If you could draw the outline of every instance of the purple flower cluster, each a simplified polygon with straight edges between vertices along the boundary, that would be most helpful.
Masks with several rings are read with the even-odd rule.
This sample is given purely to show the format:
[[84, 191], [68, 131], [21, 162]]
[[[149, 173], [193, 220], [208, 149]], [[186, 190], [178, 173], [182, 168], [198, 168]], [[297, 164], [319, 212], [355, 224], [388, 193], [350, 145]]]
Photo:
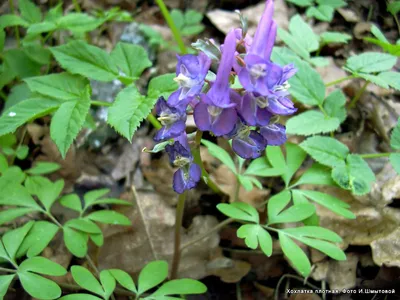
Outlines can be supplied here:
[[[194, 163], [185, 132], [186, 115], [189, 110], [193, 110], [195, 123], [200, 131], [209, 131], [216, 136], [232, 139], [232, 148], [240, 156], [246, 159], [259, 157], [267, 145], [282, 145], [286, 140], [285, 126], [276, 123], [279, 115], [289, 115], [294, 113], [296, 109], [288, 96], [288, 80], [295, 74], [296, 70], [292, 64], [284, 66], [277, 65], [271, 61], [270, 57], [276, 36], [277, 26], [272, 17], [274, 8], [272, 0], [268, 0], [260, 22], [253, 38], [243, 33], [242, 29], [235, 29], [228, 33], [221, 48], [222, 53], [215, 80], [205, 85], [205, 79], [211, 65], [211, 60], [206, 54], [178, 56], [175, 81], [179, 84], [179, 89], [170, 95], [167, 101], [163, 98], [158, 99], [156, 107], [162, 127], [155, 136], [155, 141], [162, 141], [174, 139], [174, 144], [165, 147], [172, 163], [179, 168], [174, 175], [174, 190], [179, 193], [194, 187], [200, 179], [201, 171], [199, 166]], [[231, 88], [230, 82], [234, 81], [236, 76], [243, 88], [235, 89]], [[237, 49], [245, 49], [244, 53], [239, 53]]]

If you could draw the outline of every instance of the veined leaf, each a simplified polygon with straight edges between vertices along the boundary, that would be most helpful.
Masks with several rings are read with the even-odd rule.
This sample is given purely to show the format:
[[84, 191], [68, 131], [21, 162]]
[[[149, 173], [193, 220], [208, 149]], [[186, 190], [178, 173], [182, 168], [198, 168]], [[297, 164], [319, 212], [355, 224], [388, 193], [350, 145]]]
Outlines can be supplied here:
[[61, 17], [57, 21], [58, 28], [63, 29], [69, 30], [73, 32], [80, 33], [91, 31], [95, 29], [101, 25], [105, 20], [95, 18], [87, 14], [83, 13], [70, 13], [66, 15]]
[[325, 116], [320, 112], [311, 110], [300, 114], [289, 119], [286, 124], [286, 132], [289, 134], [307, 135], [311, 135], [321, 133], [325, 133], [335, 131], [340, 125], [340, 120], [335, 117], [329, 117]]
[[314, 163], [310, 168], [306, 170], [295, 184], [296, 186], [298, 185], [305, 184], [322, 185], [326, 185], [335, 186], [336, 185], [331, 176], [331, 169], [327, 167], [317, 163]]
[[87, 251], [87, 236], [86, 234], [72, 229], [68, 227], [64, 227], [63, 229], [64, 237], [64, 242], [69, 251], [74, 255], [78, 257], [83, 257], [86, 255]]
[[400, 174], [400, 153], [391, 153], [389, 157], [390, 161], [390, 162], [397, 173]]
[[345, 109], [346, 98], [344, 94], [340, 89], [337, 89], [330, 94], [329, 94], [327, 98], [326, 98], [323, 106], [327, 114], [331, 117], [339, 119], [340, 123], [344, 122], [346, 118], [347, 114], [346, 107]]
[[387, 72], [383, 72], [379, 74], [378, 73], [378, 78], [382, 80], [388, 84], [391, 87], [397, 90], [400, 90], [400, 73], [398, 72], [389, 71]]
[[12, 14], [5, 14], [1, 16], [0, 17], [0, 28], [2, 29], [6, 27], [18, 26], [27, 27], [29, 26], [29, 23], [22, 18], [16, 15]]
[[38, 23], [42, 20], [42, 15], [39, 7], [37, 7], [34, 3], [29, 0], [19, 0], [18, 2], [18, 6], [21, 13], [21, 15], [27, 22], [32, 23]]
[[356, 73], [372, 73], [384, 71], [391, 69], [396, 63], [397, 59], [396, 57], [389, 54], [382, 53], [376, 52], [366, 52], [356, 56], [352, 56], [347, 60], [346, 64], [346, 68], [350, 71]]
[[301, 17], [301, 16], [297, 14], [290, 19], [289, 29], [292, 35], [301, 46], [309, 52], [313, 52], [319, 49], [319, 40], [317, 35], [313, 31], [310, 25], [305, 22]]

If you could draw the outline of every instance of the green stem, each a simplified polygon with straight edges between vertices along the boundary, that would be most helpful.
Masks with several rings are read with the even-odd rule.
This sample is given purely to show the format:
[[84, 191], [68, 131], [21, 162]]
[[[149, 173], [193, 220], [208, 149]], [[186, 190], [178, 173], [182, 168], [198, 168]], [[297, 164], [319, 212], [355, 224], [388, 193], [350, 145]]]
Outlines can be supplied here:
[[319, 104], [318, 106], [321, 111], [324, 115], [326, 117], [328, 117], [328, 114], [325, 110], [322, 105]]
[[327, 87], [338, 84], [344, 81], [354, 78], [354, 76], [352, 75], [350, 76], [344, 77], [334, 81], [326, 83], [325, 86]]
[[221, 222], [217, 225], [205, 233], [194, 239], [188, 242], [181, 247], [181, 251], [186, 248], [191, 246], [196, 243], [202, 240], [210, 235], [216, 231], [217, 231], [229, 224], [235, 221], [235, 219], [231, 218], [229, 218]]
[[235, 189], [234, 198], [234, 202], [238, 202], [239, 200], [240, 184], [241, 186], [240, 181], [238, 176], [236, 176]]
[[118, 78], [123, 84], [128, 85], [132, 84], [135, 80], [135, 79], [130, 77], [124, 76], [118, 76]]
[[237, 282], [236, 285], [236, 296], [237, 300], [242, 300], [242, 295], [240, 286], [240, 282]]
[[59, 222], [57, 221], [59, 220], [55, 219], [56, 218], [52, 216], [51, 213], [43, 210], [42, 212], [50, 218], [58, 227], [63, 228], [62, 224]]
[[176, 210], [175, 234], [174, 237], [174, 252], [172, 264], [171, 274], [170, 279], [176, 279], [177, 277], [179, 267], [181, 252], [181, 248], [180, 244], [181, 238], [181, 230], [183, 218], [185, 202], [187, 193], [185, 190], [185, 192], [179, 195], [178, 202]]
[[364, 85], [362, 87], [354, 97], [351, 101], [349, 105], [348, 106], [349, 109], [353, 108], [361, 97], [365, 91], [370, 82], [371, 81], [366, 81]]
[[112, 106], [112, 103], [104, 101], [98, 100], [91, 100], [90, 104], [94, 106], [103, 106], [108, 107]]
[[[17, 41], [17, 45], [19, 49], [20, 46], [20, 36], [18, 26], [16, 26], [14, 27], [16, 39]], [[13, 14], [15, 13], [14, 5], [13, 0], [9, 0], [9, 4], [12, 15]]]
[[183, 41], [181, 34], [179, 30], [176, 26], [166, 6], [163, 1], [164, 0], [155, 0], [160, 9], [163, 16], [171, 30], [180, 50], [181, 54], [186, 54], [187, 50]]
[[375, 158], [386, 157], [390, 156], [391, 153], [372, 153], [370, 154], [359, 154], [360, 157], [368, 159], [369, 158]]
[[18, 271], [16, 270], [5, 268], [0, 267], [0, 271], [5, 272], [11, 273], [15, 273]]
[[73, 4], [75, 9], [77, 12], [81, 12], [81, 8], [79, 4], [78, 0], [73, 0]]
[[162, 127], [162, 126], [155, 116], [151, 113], [147, 116], [147, 120], [157, 129], [161, 129]]

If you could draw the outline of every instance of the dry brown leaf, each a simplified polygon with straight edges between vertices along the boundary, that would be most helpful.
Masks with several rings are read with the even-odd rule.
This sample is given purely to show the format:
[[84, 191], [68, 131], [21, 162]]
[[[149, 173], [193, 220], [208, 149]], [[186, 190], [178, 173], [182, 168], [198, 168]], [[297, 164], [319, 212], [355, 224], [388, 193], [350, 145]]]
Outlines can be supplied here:
[[400, 228], [396, 228], [395, 230], [386, 236], [373, 241], [371, 244], [372, 253], [373, 255], [373, 259], [376, 264], [380, 266], [383, 264], [390, 267], [392, 266], [396, 267], [400, 267]]

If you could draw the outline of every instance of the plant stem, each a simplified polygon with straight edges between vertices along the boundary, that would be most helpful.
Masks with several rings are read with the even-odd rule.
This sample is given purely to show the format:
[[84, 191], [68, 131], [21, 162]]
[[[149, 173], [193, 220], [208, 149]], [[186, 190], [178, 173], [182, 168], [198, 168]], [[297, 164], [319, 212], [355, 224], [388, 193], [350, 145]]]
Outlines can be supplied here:
[[234, 202], [238, 202], [239, 200], [240, 184], [241, 186], [240, 181], [238, 176], [240, 175], [238, 175], [236, 176], [235, 189], [234, 198]]
[[[16, 26], [14, 27], [16, 39], [17, 41], [17, 45], [19, 49], [20, 46], [20, 36], [18, 26]], [[12, 15], [13, 14], [15, 13], [14, 5], [13, 0], [9, 0], [9, 4]]]
[[73, 4], [75, 9], [77, 12], [81, 12], [81, 8], [79, 4], [78, 0], [73, 0]]
[[171, 30], [180, 50], [181, 54], [186, 54], [187, 50], [183, 41], [181, 34], [179, 30], [176, 26], [166, 6], [163, 1], [164, 0], [155, 0], [155, 1], [159, 7], [163, 16]]
[[155, 116], [151, 113], [147, 116], [147, 120], [157, 129], [161, 129], [162, 127], [162, 126]]
[[174, 254], [173, 258], [171, 274], [170, 279], [176, 279], [179, 267], [181, 252], [180, 239], [181, 241], [181, 230], [183, 218], [185, 202], [187, 193], [185, 190], [185, 192], [179, 195], [178, 202], [176, 210], [176, 215], [174, 243]]
[[371, 81], [366, 81], [364, 85], [362, 87], [354, 97], [351, 101], [349, 105], [348, 106], [349, 109], [353, 108], [356, 104], [358, 100], [359, 100], [366, 89], [370, 82]]
[[350, 76], [344, 77], [337, 80], [326, 83], [325, 86], [327, 87], [338, 84], [344, 81], [354, 78], [354, 76], [352, 75]]
[[321, 111], [324, 115], [326, 117], [328, 117], [329, 116], [327, 112], [325, 110], [322, 105], [319, 104], [318, 106]]
[[0, 271], [5, 272], [11, 273], [15, 273], [18, 271], [16, 270], [5, 268], [0, 267]]
[[242, 300], [242, 295], [240, 286], [240, 282], [237, 282], [236, 285], [236, 296], [237, 300]]
[[316, 290], [320, 290], [320, 287], [318, 287], [310, 283], [306, 282], [305, 282], [303, 278], [295, 275], [289, 274], [284, 274], [279, 280], [275, 289], [274, 299], [277, 300], [279, 300], [279, 288], [282, 283], [284, 279], [288, 278], [295, 279], [299, 281], [303, 282], [303, 285], [308, 286]]
[[194, 239], [188, 242], [181, 247], [181, 251], [186, 248], [191, 246], [196, 243], [202, 240], [210, 235], [216, 231], [217, 231], [229, 224], [235, 221], [235, 219], [231, 218], [229, 218], [221, 222], [217, 225], [205, 233]]
[[[100, 273], [98, 269], [93, 261], [87, 253], [85, 257], [91, 268], [95, 271], [98, 278], [100, 278]], [[110, 298], [113, 300], [115, 300], [115, 298], [113, 294], [111, 292]]]
[[94, 106], [103, 106], [108, 107], [112, 106], [112, 103], [100, 100], [91, 100], [90, 104]]
[[391, 153], [371, 153], [369, 154], [359, 154], [360, 157], [368, 159], [369, 158], [375, 158], [386, 157], [390, 156]]

